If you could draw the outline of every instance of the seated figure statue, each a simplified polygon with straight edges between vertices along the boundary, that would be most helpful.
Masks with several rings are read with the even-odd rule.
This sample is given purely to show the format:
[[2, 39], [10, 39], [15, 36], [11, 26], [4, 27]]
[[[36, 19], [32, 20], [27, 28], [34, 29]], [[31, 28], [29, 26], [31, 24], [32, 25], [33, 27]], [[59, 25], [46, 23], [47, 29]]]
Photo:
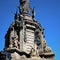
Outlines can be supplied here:
[[31, 55], [31, 57], [39, 57], [39, 54], [37, 49], [37, 45], [35, 44], [34, 48], [32, 48], [30, 53]]

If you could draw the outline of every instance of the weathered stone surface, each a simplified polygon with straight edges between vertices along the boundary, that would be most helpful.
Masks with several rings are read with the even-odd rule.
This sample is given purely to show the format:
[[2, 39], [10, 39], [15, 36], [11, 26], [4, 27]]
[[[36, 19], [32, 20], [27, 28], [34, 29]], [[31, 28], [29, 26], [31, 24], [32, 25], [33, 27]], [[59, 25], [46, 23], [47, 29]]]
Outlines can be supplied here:
[[34, 20], [32, 16], [30, 16], [29, 11], [30, 11], [29, 8], [29, 4], [28, 0], [20, 0], [20, 4], [21, 2], [20, 7], [21, 10], [19, 14], [16, 14], [15, 19], [15, 20], [10, 26], [5, 36], [5, 46], [4, 51], [0, 53], [0, 60], [54, 60], [54, 55], [51, 49], [51, 48], [48, 47], [45, 40], [44, 35], [44, 30], [42, 26], [41, 27], [41, 23], [40, 25], [37, 21]]

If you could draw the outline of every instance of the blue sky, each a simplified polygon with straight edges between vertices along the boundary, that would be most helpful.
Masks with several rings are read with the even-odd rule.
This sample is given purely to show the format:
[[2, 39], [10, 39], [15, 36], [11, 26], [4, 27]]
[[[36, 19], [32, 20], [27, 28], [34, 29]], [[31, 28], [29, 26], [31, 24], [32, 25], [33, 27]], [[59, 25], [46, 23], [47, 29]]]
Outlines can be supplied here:
[[[60, 0], [30, 0], [30, 3], [31, 7], [35, 7], [35, 15], [36, 13], [35, 18], [39, 23], [42, 23], [40, 24], [44, 27], [42, 28], [46, 28], [45, 29], [44, 33], [45, 31], [45, 37], [47, 44], [47, 45], [51, 47], [53, 52], [55, 53], [55, 60], [59, 60], [60, 58], [59, 54], [60, 56], [60, 45], [59, 47], [60, 43]], [[4, 46], [4, 41], [5, 41], [4, 37], [8, 29], [8, 28], [14, 19], [14, 14], [18, 5], [19, 1], [18, 3], [19, 0], [0, 0], [0, 51], [3, 50]]]

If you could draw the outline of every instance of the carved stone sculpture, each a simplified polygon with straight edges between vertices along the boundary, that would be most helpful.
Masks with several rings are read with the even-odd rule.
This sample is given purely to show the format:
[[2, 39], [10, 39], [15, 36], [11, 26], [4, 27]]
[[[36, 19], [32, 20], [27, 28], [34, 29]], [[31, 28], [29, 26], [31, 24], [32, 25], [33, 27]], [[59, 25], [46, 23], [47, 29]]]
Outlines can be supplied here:
[[20, 2], [21, 6], [20, 7], [21, 13], [29, 13], [30, 9], [29, 5], [29, 1], [27, 0], [21, 0]]
[[30, 53], [31, 55], [31, 57], [39, 57], [39, 54], [37, 49], [37, 45], [35, 43], [34, 48], [32, 48]]
[[[52, 52], [51, 48], [48, 47], [45, 40], [44, 35], [44, 30], [42, 26], [40, 26], [42, 25], [38, 23], [34, 18], [34, 11], [32, 12], [33, 14], [33, 16], [30, 16], [29, 12], [30, 12], [29, 0], [20, 0], [20, 4], [19, 8], [20, 6], [20, 11], [19, 12], [21, 13], [17, 13], [17, 15], [13, 17], [15, 17], [13, 22], [10, 26], [6, 34], [5, 39], [5, 47], [3, 52], [1, 56], [0, 57], [1, 59], [0, 60], [2, 59], [3, 60], [54, 60], [53, 57], [54, 59], [54, 54]], [[4, 57], [6, 58], [3, 58]]]

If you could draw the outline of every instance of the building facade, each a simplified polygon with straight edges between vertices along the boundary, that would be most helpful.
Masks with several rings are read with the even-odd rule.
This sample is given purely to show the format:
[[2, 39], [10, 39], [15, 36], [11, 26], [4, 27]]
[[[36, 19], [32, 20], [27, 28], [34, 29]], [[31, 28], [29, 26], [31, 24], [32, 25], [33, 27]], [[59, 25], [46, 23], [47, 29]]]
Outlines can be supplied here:
[[[46, 41], [44, 37], [44, 30], [40, 23], [37, 22], [34, 18], [34, 9], [32, 9], [30, 8], [29, 1], [27, 0], [20, 0], [19, 11], [19, 13], [16, 13], [14, 17], [14, 22], [12, 22], [12, 23], [8, 29], [8, 30], [5, 36], [5, 46], [4, 51], [1, 51], [0, 54], [0, 60], [54, 60], [54, 55], [50, 47], [47, 46]], [[32, 10], [32, 14], [30, 11]]]

